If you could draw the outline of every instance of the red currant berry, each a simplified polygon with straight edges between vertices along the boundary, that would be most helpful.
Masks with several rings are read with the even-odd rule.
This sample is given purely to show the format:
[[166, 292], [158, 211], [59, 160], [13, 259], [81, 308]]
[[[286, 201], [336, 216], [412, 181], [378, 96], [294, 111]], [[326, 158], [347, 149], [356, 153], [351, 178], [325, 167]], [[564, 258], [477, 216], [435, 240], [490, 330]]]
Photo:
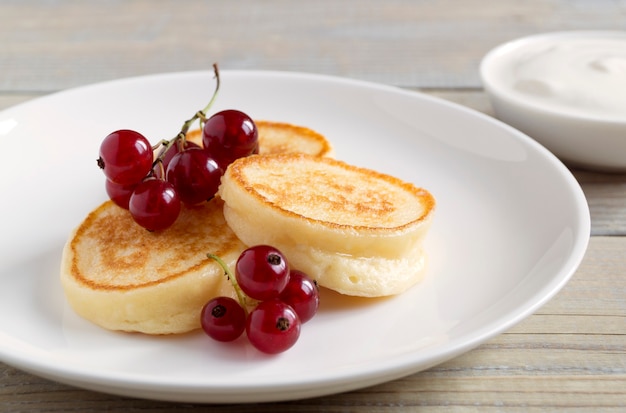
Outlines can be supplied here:
[[247, 319], [246, 326], [246, 333], [248, 338], [252, 345], [262, 352], [270, 354], [276, 354], [284, 351], [290, 348], [295, 344], [299, 337], [301, 328], [301, 323], [295, 311], [288, 305], [278, 300], [272, 300], [259, 303], [256, 308], [252, 310]]
[[242, 291], [251, 298], [258, 300], [266, 300], [278, 297], [288, 283], [289, 277], [289, 266], [283, 254], [276, 248], [266, 245], [258, 245], [249, 248], [243, 251], [236, 262], [235, 271], [235, 277]]
[[223, 173], [221, 169], [213, 159], [200, 147], [186, 149], [174, 155], [169, 163], [167, 170], [167, 179], [174, 187], [180, 198], [183, 203], [190, 205], [196, 204], [207, 200], [213, 197], [216, 193], [220, 184], [220, 180]]
[[116, 204], [121, 207], [125, 209], [129, 209], [129, 201], [132, 194], [137, 185], [138, 184], [122, 185], [118, 184], [108, 179], [107, 179], [105, 183], [105, 189], [110, 199]]
[[[167, 150], [163, 156], [162, 160], [163, 170], [167, 171], [169, 164], [174, 156], [179, 153], [187, 149], [194, 148], [200, 148], [200, 146], [193, 142], [186, 140], [183, 145], [179, 139], [178, 141], [169, 148]], [[154, 168], [154, 173], [157, 178], [165, 178], [161, 176], [161, 167]]]
[[230, 109], [216, 113], [206, 120], [203, 129], [203, 147], [220, 165], [225, 170], [228, 165], [238, 158], [247, 156], [258, 151], [258, 133], [257, 128], [253, 120], [246, 114], [237, 110]]
[[153, 158], [153, 152], [149, 141], [142, 135], [137, 132], [130, 130], [118, 130], [108, 135], [101, 143], [98, 164], [108, 179], [120, 185], [127, 185], [139, 183], [151, 170]]
[[165, 229], [171, 226], [175, 221], [180, 213], [181, 205], [179, 198], [172, 185], [169, 182], [152, 177], [146, 179], [138, 184], [130, 198], [129, 205], [130, 212], [134, 220], [141, 226], [150, 231], [156, 231]]
[[218, 341], [226, 342], [235, 340], [242, 334], [245, 329], [246, 323], [246, 315], [244, 310], [237, 301], [229, 297], [216, 297], [208, 302], [203, 308], [201, 312], [201, 326], [205, 333], [212, 338]]
[[315, 282], [303, 272], [295, 270], [291, 270], [288, 284], [278, 298], [292, 307], [298, 315], [302, 323], [304, 323], [311, 319], [317, 312], [319, 305], [319, 288]]

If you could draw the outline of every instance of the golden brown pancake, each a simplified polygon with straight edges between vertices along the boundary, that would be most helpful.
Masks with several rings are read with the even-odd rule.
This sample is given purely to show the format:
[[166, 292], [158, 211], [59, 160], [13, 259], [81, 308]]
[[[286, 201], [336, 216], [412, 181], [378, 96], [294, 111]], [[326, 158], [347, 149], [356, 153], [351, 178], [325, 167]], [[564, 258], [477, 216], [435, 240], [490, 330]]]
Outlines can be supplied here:
[[275, 155], [258, 155], [240, 159], [231, 164], [222, 180], [218, 195], [225, 201], [224, 214], [228, 224], [239, 238], [247, 245], [270, 244], [282, 250], [293, 265], [316, 279], [320, 285], [350, 295], [374, 297], [400, 293], [419, 281], [423, 275], [425, 264], [422, 242], [430, 225], [436, 201], [430, 192], [394, 177], [332, 159], [301, 154], [279, 154]]
[[232, 288], [218, 263], [206, 257], [207, 252], [218, 255], [228, 264], [233, 264], [244, 247], [224, 221], [221, 200], [215, 199], [195, 207], [184, 207], [174, 225], [166, 231], [150, 232], [135, 224], [127, 211], [108, 201], [92, 211], [71, 236], [64, 249], [61, 272], [61, 280], [69, 303], [79, 315], [103, 327], [114, 330], [137, 331], [153, 334], [180, 333], [199, 328], [199, 310], [208, 300], [218, 295], [232, 295]]

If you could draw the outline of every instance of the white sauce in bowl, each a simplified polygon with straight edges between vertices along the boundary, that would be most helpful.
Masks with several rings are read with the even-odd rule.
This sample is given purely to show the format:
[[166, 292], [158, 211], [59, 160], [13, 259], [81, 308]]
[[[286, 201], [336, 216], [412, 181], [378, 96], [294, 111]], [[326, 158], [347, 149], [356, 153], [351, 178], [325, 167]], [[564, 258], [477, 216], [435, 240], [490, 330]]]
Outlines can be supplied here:
[[555, 110], [572, 112], [589, 115], [626, 118], [626, 34], [620, 36], [607, 34], [587, 38], [578, 36], [564, 37], [547, 37], [523, 44], [510, 51], [513, 55], [506, 65], [502, 68], [501, 79], [513, 93], [536, 104], [549, 107]]
[[515, 40], [498, 46], [490, 51], [481, 61], [480, 76], [497, 118], [523, 132], [543, 145], [561, 159], [576, 166], [607, 171], [626, 172], [626, 31], [571, 31], [539, 34]]

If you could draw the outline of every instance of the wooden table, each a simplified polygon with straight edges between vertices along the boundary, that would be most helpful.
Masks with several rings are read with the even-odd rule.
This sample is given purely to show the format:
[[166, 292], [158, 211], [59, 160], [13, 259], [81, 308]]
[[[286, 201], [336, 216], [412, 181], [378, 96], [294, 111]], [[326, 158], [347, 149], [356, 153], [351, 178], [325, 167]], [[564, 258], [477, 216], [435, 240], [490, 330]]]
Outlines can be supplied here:
[[[537, 32], [580, 29], [626, 29], [626, 3], [614, 1], [571, 0], [432, 1], [318, 0], [305, 3], [276, 0], [227, 2], [223, 1], [74, 1], [0, 0], [0, 109], [62, 89], [120, 77], [175, 71], [204, 70], [217, 60], [225, 69], [268, 69], [320, 73], [373, 81], [432, 94], [490, 114], [491, 110], [478, 78], [478, 62], [489, 49], [507, 40]], [[315, 399], [255, 406], [246, 405], [210, 407], [132, 399], [86, 391], [58, 384], [0, 364], [0, 410], [32, 412], [73, 411], [237, 411], [342, 412], [364, 410], [375, 412], [435, 411], [526, 412], [545, 411], [626, 412], [626, 175], [572, 170], [588, 198], [592, 219], [592, 235], [585, 259], [567, 286], [550, 302], [520, 324], [466, 354], [418, 374], [367, 389]]]

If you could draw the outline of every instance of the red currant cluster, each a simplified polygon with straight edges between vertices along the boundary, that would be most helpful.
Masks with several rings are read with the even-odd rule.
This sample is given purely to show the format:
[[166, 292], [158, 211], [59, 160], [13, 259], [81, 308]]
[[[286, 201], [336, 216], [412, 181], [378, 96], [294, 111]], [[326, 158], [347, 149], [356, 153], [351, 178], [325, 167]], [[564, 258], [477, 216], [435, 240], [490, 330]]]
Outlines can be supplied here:
[[[215, 98], [219, 87], [219, 75], [215, 66], [217, 85], [212, 99], [207, 106], [185, 122], [178, 135], [170, 140], [163, 140], [153, 147], [144, 136], [133, 130], [118, 130], [105, 137], [100, 147], [98, 164], [107, 178], [105, 188], [110, 198], [118, 205], [129, 210], [134, 220], [143, 227], [151, 231], [165, 230], [175, 222], [180, 212], [182, 204], [192, 205], [211, 199], [217, 191], [221, 177], [229, 164], [238, 158], [258, 152], [258, 132], [255, 124], [249, 116], [238, 110], [224, 110], [207, 118], [207, 113]], [[186, 135], [192, 124], [198, 121], [202, 130], [202, 146], [186, 140]]]
[[[217, 297], [209, 301], [201, 311], [201, 325], [206, 334], [216, 340], [226, 342], [235, 340], [245, 332], [252, 345], [264, 353], [273, 354], [282, 352], [293, 346], [299, 337], [302, 323], [308, 322], [316, 313], [319, 305], [319, 293], [317, 284], [303, 272], [291, 269], [283, 254], [276, 248], [264, 244], [247, 248], [239, 257], [236, 264], [234, 277], [220, 258], [212, 255], [208, 255], [220, 263], [237, 292], [238, 300], [227, 297]], [[251, 304], [248, 299], [254, 300]]]

